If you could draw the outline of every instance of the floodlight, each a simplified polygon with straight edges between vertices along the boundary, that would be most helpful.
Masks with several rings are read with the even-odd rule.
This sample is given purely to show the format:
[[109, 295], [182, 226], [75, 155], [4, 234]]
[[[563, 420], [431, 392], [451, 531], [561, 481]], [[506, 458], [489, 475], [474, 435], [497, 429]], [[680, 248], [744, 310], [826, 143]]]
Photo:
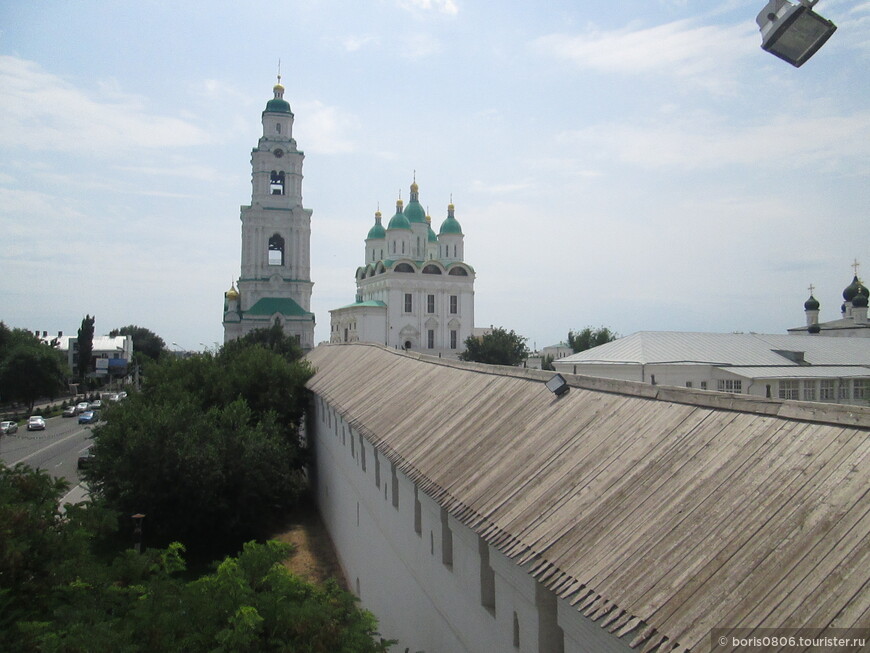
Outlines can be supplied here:
[[816, 53], [837, 29], [833, 23], [811, 10], [818, 0], [800, 0], [797, 6], [787, 0], [770, 0], [756, 18], [762, 35], [762, 48], [798, 68]]
[[561, 374], [555, 374], [546, 384], [547, 389], [554, 393], [557, 397], [569, 391], [569, 386]]

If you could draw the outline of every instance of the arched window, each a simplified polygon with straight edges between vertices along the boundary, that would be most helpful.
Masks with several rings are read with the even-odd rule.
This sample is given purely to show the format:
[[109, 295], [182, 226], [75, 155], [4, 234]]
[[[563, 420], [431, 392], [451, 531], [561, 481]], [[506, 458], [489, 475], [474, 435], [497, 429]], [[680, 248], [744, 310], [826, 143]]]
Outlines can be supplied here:
[[285, 173], [282, 171], [276, 171], [272, 170], [270, 176], [270, 187], [272, 195], [285, 195]]
[[468, 276], [468, 273], [466, 269], [462, 267], [454, 267], [449, 271], [449, 275], [454, 276]]
[[284, 264], [284, 253], [285, 241], [280, 235], [276, 233], [269, 239], [268, 248], [268, 264], [271, 266], [279, 266]]
[[430, 264], [425, 266], [422, 271], [423, 274], [435, 274], [439, 275], [443, 273], [438, 266]]
[[411, 273], [415, 272], [413, 268], [410, 264], [406, 263], [401, 263], [396, 265], [394, 269], [395, 272]]

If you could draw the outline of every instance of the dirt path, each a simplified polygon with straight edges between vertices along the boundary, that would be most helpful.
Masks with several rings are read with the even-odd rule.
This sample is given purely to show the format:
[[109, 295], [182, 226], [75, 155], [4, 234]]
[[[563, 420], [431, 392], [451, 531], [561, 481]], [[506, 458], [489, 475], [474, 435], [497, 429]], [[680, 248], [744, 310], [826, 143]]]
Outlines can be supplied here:
[[276, 535], [273, 539], [293, 544], [296, 548], [294, 554], [285, 562], [285, 566], [292, 572], [313, 583], [321, 584], [331, 577], [336, 578], [343, 589], [349, 590], [330, 538], [315, 508], [309, 508], [298, 515], [298, 519], [283, 532]]

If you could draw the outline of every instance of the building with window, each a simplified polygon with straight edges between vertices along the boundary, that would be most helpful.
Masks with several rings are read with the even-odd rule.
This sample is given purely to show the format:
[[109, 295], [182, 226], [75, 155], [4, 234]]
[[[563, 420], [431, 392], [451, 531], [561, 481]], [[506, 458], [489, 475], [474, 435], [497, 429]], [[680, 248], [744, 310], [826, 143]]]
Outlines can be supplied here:
[[290, 105], [283, 97], [284, 90], [279, 80], [273, 89], [274, 95], [262, 113], [262, 135], [252, 153], [252, 204], [241, 207], [241, 275], [224, 295], [223, 325], [225, 342], [238, 338], [255, 329], [269, 327], [276, 323], [280, 324], [286, 334], [295, 337], [305, 351], [314, 346], [314, 315], [310, 311], [310, 301], [313, 284], [310, 279], [310, 222], [312, 211], [302, 207], [302, 169], [304, 153], [298, 149], [292, 133], [294, 118]]
[[638, 332], [624, 338], [554, 361], [556, 371], [597, 377], [629, 380], [652, 384], [709, 390], [771, 398], [863, 405], [870, 405], [870, 342], [863, 338], [824, 338], [813, 335], [782, 335], [739, 333]]
[[[90, 375], [98, 378], [115, 379], [122, 378], [128, 375], [133, 352], [133, 343], [131, 335], [120, 335], [116, 336], [93, 336], [90, 368], [94, 371]], [[78, 368], [79, 345], [77, 336], [64, 336], [62, 331], [55, 337], [50, 336], [44, 330], [41, 335], [36, 331], [36, 335], [45, 343], [54, 346], [66, 355], [69, 372], [74, 375]]]
[[411, 185], [409, 202], [406, 208], [400, 198], [397, 202], [395, 214], [384, 228], [380, 211], [375, 213], [375, 221], [365, 240], [364, 264], [356, 270], [356, 297], [354, 303], [331, 311], [330, 343], [373, 342], [400, 349], [420, 350], [431, 354], [456, 358], [464, 349], [464, 342], [474, 331], [474, 270], [464, 259], [464, 236], [452, 202], [448, 205], [447, 214], [436, 235], [419, 200], [419, 188], [415, 180]]
[[378, 618], [381, 635], [399, 642], [392, 650], [434, 653], [653, 653], [733, 650], [716, 644], [730, 629], [741, 628], [740, 638], [801, 630], [812, 637], [842, 636], [847, 628], [870, 629], [870, 465], [870, 408], [762, 398], [565, 375], [571, 390], [557, 399], [544, 385], [553, 372], [466, 363], [359, 343], [319, 346], [308, 355], [317, 372], [308, 383], [313, 398], [305, 436], [314, 450], [312, 474], [319, 512], [331, 536], [350, 587]]

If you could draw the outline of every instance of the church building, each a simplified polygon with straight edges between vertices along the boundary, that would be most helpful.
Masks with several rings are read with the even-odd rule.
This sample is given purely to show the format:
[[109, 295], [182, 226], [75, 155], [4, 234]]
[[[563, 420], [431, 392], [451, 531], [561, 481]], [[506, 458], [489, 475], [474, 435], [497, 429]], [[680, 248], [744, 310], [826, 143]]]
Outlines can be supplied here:
[[310, 222], [312, 211], [302, 207], [302, 169], [304, 153], [298, 149], [292, 133], [294, 118], [290, 105], [283, 97], [284, 91], [279, 75], [272, 99], [268, 101], [262, 115], [262, 136], [252, 154], [252, 204], [241, 206], [242, 237], [240, 277], [224, 295], [224, 343], [238, 338], [253, 330], [280, 324], [287, 335], [295, 337], [305, 352], [314, 347], [314, 316], [310, 309], [310, 301], [313, 284], [310, 279]]
[[395, 214], [384, 228], [380, 211], [375, 213], [375, 221], [365, 240], [364, 264], [356, 270], [356, 299], [354, 303], [331, 311], [330, 343], [365, 342], [379, 343], [395, 349], [418, 350], [431, 354], [455, 359], [464, 349], [464, 342], [472, 333], [474, 325], [474, 270], [464, 259], [464, 236], [452, 202], [448, 205], [447, 215], [436, 234], [419, 200], [419, 188], [415, 180], [410, 187], [410, 199], [406, 208], [400, 198], [397, 202]]
[[853, 281], [843, 290], [842, 297], [843, 301], [840, 307], [840, 319], [822, 322], [819, 321], [820, 303], [813, 295], [813, 286], [810, 286], [810, 296], [804, 304], [807, 325], [788, 329], [788, 333], [796, 335], [804, 334], [841, 337], [870, 337], [870, 320], [868, 320], [868, 299], [870, 292], [864, 284], [859, 280], [857, 268], [860, 266], [857, 260], [853, 263], [854, 275]]

